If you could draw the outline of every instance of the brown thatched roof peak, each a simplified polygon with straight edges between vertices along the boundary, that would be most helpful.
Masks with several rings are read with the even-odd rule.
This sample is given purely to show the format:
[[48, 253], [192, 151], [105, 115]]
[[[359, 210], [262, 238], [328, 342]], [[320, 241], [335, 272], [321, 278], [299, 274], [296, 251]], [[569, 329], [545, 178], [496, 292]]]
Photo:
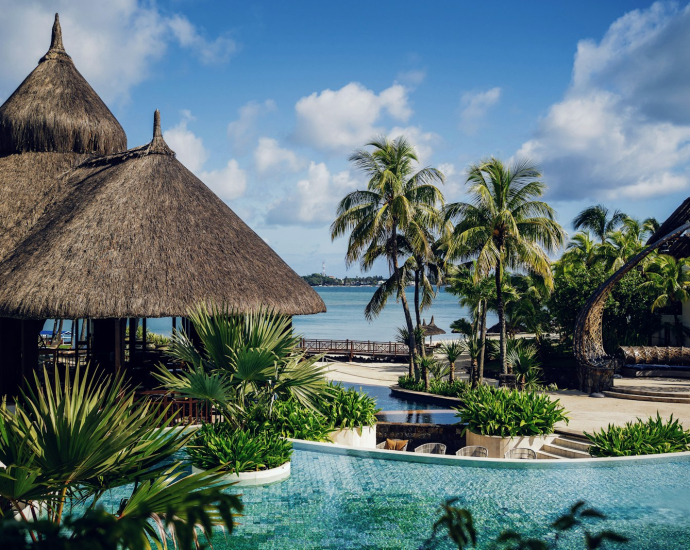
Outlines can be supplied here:
[[114, 155], [86, 160], [60, 182], [65, 193], [47, 209], [24, 240], [18, 244], [0, 265], [0, 316], [27, 318], [109, 318], [185, 316], [190, 307], [200, 302], [222, 304], [242, 313], [268, 307], [287, 316], [323, 312], [326, 306], [317, 293], [298, 275], [210, 189], [178, 161], [160, 135], [160, 117], [157, 113], [154, 119], [154, 138], [150, 144]]
[[71, 60], [71, 57], [67, 54], [62, 41], [62, 32], [59, 20], [59, 16], [56, 12], [55, 19], [52, 30], [51, 43], [49, 50], [39, 62], [39, 64], [49, 59], [56, 59], [60, 58], [64, 60]]
[[28, 152], [47, 152], [93, 154], [103, 155], [125, 150], [127, 143], [125, 132], [108, 108], [76, 68], [71, 58], [64, 49], [59, 19], [56, 13], [50, 48], [38, 65], [0, 108], [0, 155]]

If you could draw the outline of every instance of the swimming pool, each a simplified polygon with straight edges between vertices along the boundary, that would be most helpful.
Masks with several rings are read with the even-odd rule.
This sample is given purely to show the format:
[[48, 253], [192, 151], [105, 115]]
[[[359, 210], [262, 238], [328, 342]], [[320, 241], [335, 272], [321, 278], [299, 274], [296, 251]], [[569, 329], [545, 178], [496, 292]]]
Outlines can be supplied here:
[[391, 396], [389, 387], [383, 386], [363, 385], [359, 384], [343, 383], [344, 387], [357, 389], [376, 399], [377, 407], [383, 410], [377, 416], [378, 420], [382, 422], [432, 423], [437, 424], [454, 424], [461, 420], [455, 416], [455, 411], [451, 411], [447, 405], [438, 405]]
[[[686, 458], [662, 464], [632, 464], [614, 467], [558, 469], [514, 470], [423, 464], [335, 455], [295, 450], [292, 461], [292, 476], [284, 482], [264, 487], [243, 488], [244, 516], [238, 519], [240, 524], [224, 546], [222, 534], [217, 536], [213, 546], [220, 548], [259, 549], [340, 549], [344, 548], [399, 549], [418, 549], [429, 535], [440, 505], [447, 498], [459, 497], [458, 505], [472, 509], [481, 543], [507, 529], [514, 529], [533, 536], [549, 535], [549, 524], [579, 499], [607, 514], [609, 520], [599, 525], [626, 535], [632, 540], [624, 549], [690, 548], [690, 501], [686, 493], [690, 478], [690, 460]], [[581, 537], [559, 544], [559, 548], [583, 548]]]

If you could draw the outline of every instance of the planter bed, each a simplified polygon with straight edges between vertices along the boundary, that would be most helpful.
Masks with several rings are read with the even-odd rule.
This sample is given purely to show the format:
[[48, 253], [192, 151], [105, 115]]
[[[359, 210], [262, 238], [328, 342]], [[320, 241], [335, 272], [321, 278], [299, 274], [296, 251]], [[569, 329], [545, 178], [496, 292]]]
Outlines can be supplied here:
[[[224, 476], [225, 480], [233, 482], [237, 486], [258, 486], [270, 484], [285, 480], [290, 476], [291, 470], [291, 462], [289, 461], [284, 464], [276, 468], [265, 470], [235, 473], [229, 473]], [[205, 471], [192, 466], [192, 473], [196, 474]]]
[[376, 425], [372, 426], [362, 426], [355, 428], [343, 428], [332, 431], [329, 437], [334, 444], [339, 444], [364, 448], [376, 448]]

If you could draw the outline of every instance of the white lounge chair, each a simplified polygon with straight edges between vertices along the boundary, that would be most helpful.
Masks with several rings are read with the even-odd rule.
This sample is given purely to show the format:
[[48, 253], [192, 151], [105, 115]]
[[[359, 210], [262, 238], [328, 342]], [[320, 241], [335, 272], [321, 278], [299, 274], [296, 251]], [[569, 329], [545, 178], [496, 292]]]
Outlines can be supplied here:
[[457, 451], [456, 454], [458, 456], [477, 457], [481, 457], [485, 458], [488, 457], [488, 448], [481, 446], [465, 446]]
[[446, 445], [438, 443], [428, 443], [420, 446], [414, 449], [414, 453], [439, 454], [446, 454]]
[[536, 452], [532, 449], [526, 448], [513, 448], [505, 453], [504, 458], [509, 459], [524, 459], [537, 460]]

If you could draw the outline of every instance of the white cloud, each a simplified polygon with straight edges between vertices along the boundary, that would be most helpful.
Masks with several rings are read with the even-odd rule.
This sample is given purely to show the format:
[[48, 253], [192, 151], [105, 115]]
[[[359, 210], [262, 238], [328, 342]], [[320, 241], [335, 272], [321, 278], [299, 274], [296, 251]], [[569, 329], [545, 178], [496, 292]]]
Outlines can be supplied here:
[[489, 109], [499, 101], [501, 93], [501, 88], [496, 87], [482, 92], [467, 92], [461, 97], [460, 129], [467, 134], [473, 134], [477, 131], [482, 120], [485, 116]]
[[397, 121], [406, 122], [413, 113], [408, 103], [407, 88], [397, 83], [377, 94], [358, 83], [353, 82], [336, 91], [328, 89], [302, 98], [296, 103], [297, 128], [296, 135], [299, 140], [319, 149], [330, 150], [346, 150], [362, 145], [376, 135], [385, 132], [379, 124], [385, 112]]
[[426, 76], [426, 70], [411, 70], [399, 73], [396, 80], [401, 83], [407, 86], [411, 87], [415, 87], [421, 84], [425, 80]]
[[197, 173], [203, 166], [210, 156], [203, 144], [203, 140], [187, 128], [188, 123], [194, 121], [195, 119], [189, 110], [182, 110], [182, 120], [175, 126], [164, 132], [163, 137], [172, 150], [176, 152], [177, 158], [192, 172]]
[[586, 40], [579, 42], [574, 64], [572, 82], [562, 101], [550, 107], [533, 139], [523, 144], [517, 154], [540, 163], [555, 199], [589, 199], [641, 198], [678, 192], [689, 187], [688, 172], [690, 157], [690, 70], [690, 6], [680, 11], [673, 5], [657, 3], [646, 10], [636, 10], [625, 15], [612, 24], [600, 42]]
[[241, 148], [254, 138], [256, 122], [259, 117], [276, 110], [276, 104], [271, 98], [262, 103], [251, 101], [241, 107], [238, 111], [239, 115], [238, 119], [229, 123], [227, 129], [229, 138], [234, 142], [235, 146]]
[[176, 43], [198, 56], [202, 62], [225, 61], [237, 48], [230, 39], [222, 37], [207, 42], [193, 24], [180, 15], [166, 16], [155, 4], [141, 0], [111, 0], [107, 2], [94, 2], [90, 0], [59, 0], [55, 2], [0, 0], [0, 51], [5, 59], [12, 59], [12, 63], [5, 63], [0, 78], [0, 97], [6, 97], [36, 65], [38, 61], [48, 49], [55, 10], [60, 13], [64, 45], [79, 70], [106, 102], [127, 99], [130, 88], [149, 77], [154, 63], [163, 57], [169, 44]]
[[257, 173], [263, 175], [273, 172], [281, 171], [296, 172], [300, 170], [304, 167], [305, 162], [292, 151], [288, 149], [280, 147], [276, 139], [263, 137], [259, 139], [258, 145], [254, 153], [254, 157]]
[[233, 54], [237, 52], [238, 46], [235, 41], [226, 36], [220, 36], [210, 41], [200, 34], [197, 28], [187, 19], [179, 15], [176, 15], [169, 19], [168, 24], [173, 34], [181, 46], [190, 49], [195, 52], [204, 64], [214, 64], [227, 62]]
[[235, 159], [231, 159], [223, 169], [211, 171], [203, 171], [199, 174], [199, 178], [207, 184], [220, 198], [226, 201], [232, 200], [242, 196], [245, 193], [247, 180], [245, 171], [240, 168], [238, 163]]
[[335, 212], [338, 202], [348, 193], [356, 189], [357, 183], [352, 179], [348, 171], [343, 171], [332, 175], [324, 163], [318, 163], [311, 162], [306, 178], [297, 182], [294, 192], [270, 206], [267, 216], [267, 223], [275, 225], [298, 225], [321, 226], [331, 223], [335, 217]]
[[246, 173], [240, 168], [238, 163], [235, 159], [231, 159], [224, 168], [216, 170], [202, 170], [210, 156], [203, 144], [203, 140], [195, 134], [188, 128], [188, 124], [196, 119], [189, 110], [183, 110], [180, 122], [175, 126], [163, 133], [164, 140], [176, 154], [177, 159], [205, 183], [222, 199], [226, 201], [240, 197], [245, 193], [247, 180]]

